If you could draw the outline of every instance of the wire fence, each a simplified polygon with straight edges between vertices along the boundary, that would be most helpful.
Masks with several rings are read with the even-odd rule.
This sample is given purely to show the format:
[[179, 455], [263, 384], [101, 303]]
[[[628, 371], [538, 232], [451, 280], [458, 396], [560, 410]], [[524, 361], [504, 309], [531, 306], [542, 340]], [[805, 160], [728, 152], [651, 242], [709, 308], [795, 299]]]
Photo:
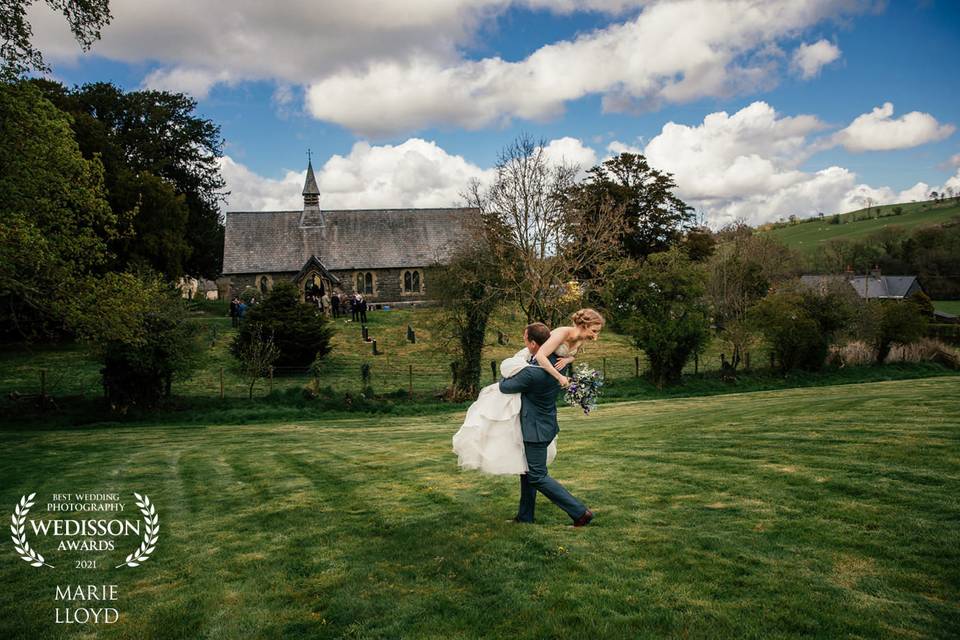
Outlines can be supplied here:
[[[450, 387], [454, 380], [452, 363], [424, 363], [422, 359], [394, 357], [388, 361], [374, 358], [367, 361], [326, 366], [316, 373], [305, 367], [274, 367], [263, 377], [253, 381], [254, 397], [261, 397], [266, 394], [310, 387], [316, 390], [350, 393], [372, 388], [377, 393], [391, 393], [405, 391], [410, 394], [439, 393]], [[99, 369], [86, 368], [81, 371], [40, 367], [23, 371], [16, 382], [4, 381], [4, 394], [14, 398], [34, 395], [54, 397], [95, 396], [104, 393]], [[177, 395], [217, 398], [244, 398], [250, 395], [251, 379], [242, 377], [234, 365], [197, 370], [189, 379], [174, 380], [173, 393]], [[636, 379], [646, 375], [649, 369], [648, 360], [642, 354], [631, 357], [617, 356], [596, 356], [585, 363], [601, 372], [608, 382]], [[723, 367], [724, 357], [698, 357], [691, 360], [684, 369], [684, 376], [720, 371]], [[486, 360], [481, 371], [481, 386], [500, 381], [499, 360]]]

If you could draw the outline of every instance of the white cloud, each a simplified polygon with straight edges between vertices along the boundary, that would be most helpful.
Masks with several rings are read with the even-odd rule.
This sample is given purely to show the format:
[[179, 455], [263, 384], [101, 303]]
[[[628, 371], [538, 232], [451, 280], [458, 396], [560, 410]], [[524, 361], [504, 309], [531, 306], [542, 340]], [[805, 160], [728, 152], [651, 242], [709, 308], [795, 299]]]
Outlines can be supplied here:
[[807, 136], [822, 129], [825, 125], [813, 116], [778, 117], [776, 111], [765, 102], [755, 102], [730, 116], [725, 111], [706, 115], [701, 125], [691, 126], [670, 122], [645, 146], [644, 153], [653, 167], [673, 173], [683, 197], [694, 199], [735, 199], [761, 193], [771, 193], [801, 179], [803, 174], [795, 168], [809, 155]]
[[[470, 180], [477, 179], [486, 185], [492, 177], [492, 171], [482, 169], [459, 156], [449, 154], [435, 143], [412, 137], [401, 144], [377, 146], [364, 142], [356, 142], [347, 156], [334, 155], [315, 171], [321, 194], [321, 207], [329, 209], [356, 208], [448, 207], [462, 204], [461, 193], [465, 191]], [[302, 192], [306, 171], [287, 171], [282, 179], [263, 178], [228, 156], [221, 160], [221, 168], [231, 194], [226, 209], [230, 211], [295, 210], [303, 207]]]
[[162, 91], [185, 92], [198, 99], [205, 99], [214, 85], [223, 83], [230, 84], [232, 79], [229, 71], [211, 72], [206, 70], [177, 67], [156, 70], [147, 75], [141, 83], [144, 88]]
[[824, 39], [812, 44], [803, 44], [794, 52], [792, 63], [794, 70], [804, 79], [809, 79], [818, 75], [822, 67], [838, 59], [841, 54], [840, 48]]
[[942, 192], [948, 188], [952, 188], [955, 194], [960, 194], [960, 170], [958, 170], [956, 174], [947, 179], [943, 186], [939, 191]]
[[930, 114], [915, 111], [893, 119], [894, 108], [892, 103], [886, 102], [883, 106], [874, 108], [871, 113], [860, 115], [847, 127], [835, 135], [834, 142], [853, 152], [902, 149], [948, 138], [956, 129], [951, 123], [942, 125]]
[[597, 155], [595, 150], [586, 146], [578, 139], [571, 137], [565, 137], [553, 140], [544, 147], [544, 154], [548, 162], [559, 165], [563, 164], [579, 168], [581, 177], [589, 169], [597, 164]]
[[609, 111], [647, 109], [663, 102], [685, 102], [708, 96], [723, 96], [775, 83], [779, 66], [776, 40], [790, 36], [824, 19], [863, 7], [861, 2], [829, 2], [825, 0], [774, 0], [760, 3], [749, 0], [675, 0], [650, 3], [637, 18], [541, 47], [524, 60], [513, 62], [494, 57], [477, 60], [455, 60], [420, 54], [372, 61], [362, 66], [346, 66], [315, 81], [308, 90], [308, 109], [319, 119], [331, 121], [368, 136], [445, 124], [474, 128], [500, 124], [515, 118], [538, 120], [560, 115], [566, 103], [591, 94], [602, 94], [604, 107]]
[[[592, 94], [602, 95], [606, 111], [649, 109], [665, 102], [686, 102], [709, 96], [723, 96], [775, 84], [782, 64], [778, 41], [793, 38], [822, 21], [859, 12], [874, 0], [533, 0], [431, 0], [327, 2], [300, 0], [272, 3], [246, 0], [112, 0], [114, 18], [92, 50], [97, 55], [124, 62], [160, 65], [145, 81], [145, 86], [187, 91], [203, 98], [215, 84], [265, 80], [308, 87], [306, 104], [313, 115], [367, 135], [394, 133], [446, 124], [477, 128], [520, 118], [535, 120], [560, 115], [567, 102]], [[522, 60], [510, 61], [495, 56], [473, 61], [462, 56], [513, 5], [558, 13], [599, 12], [615, 19], [611, 25], [570, 39], [547, 43]], [[29, 9], [35, 43], [52, 60], [73, 61], [80, 55], [62, 17], [43, 3], [32, 3]]]
[[[755, 102], [732, 115], [722, 112], [708, 114], [701, 124], [693, 126], [668, 122], [642, 151], [653, 167], [674, 174], [680, 196], [691, 205], [705, 211], [712, 226], [721, 226], [738, 218], [757, 224], [792, 215], [803, 217], [821, 212], [834, 213], [864, 207], [866, 197], [883, 204], [925, 199], [930, 187], [923, 182], [899, 192], [885, 186], [879, 187], [858, 183], [856, 174], [842, 167], [833, 166], [811, 173], [798, 168], [815, 153], [838, 143], [836, 135], [815, 138], [827, 126], [813, 115], [782, 116], [765, 102]], [[610, 151], [629, 150], [627, 145], [611, 143]]]

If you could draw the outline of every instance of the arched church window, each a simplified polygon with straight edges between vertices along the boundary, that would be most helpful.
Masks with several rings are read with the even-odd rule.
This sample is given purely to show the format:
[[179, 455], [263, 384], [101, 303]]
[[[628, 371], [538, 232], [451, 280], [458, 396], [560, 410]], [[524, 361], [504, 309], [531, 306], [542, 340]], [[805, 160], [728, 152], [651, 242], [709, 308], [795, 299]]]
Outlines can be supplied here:
[[364, 275], [364, 293], [373, 294], [373, 278], [372, 273], [368, 272]]
[[416, 292], [420, 292], [421, 288], [420, 279], [420, 271], [414, 271], [412, 275], [412, 291]]
[[404, 280], [403, 283], [403, 288], [404, 292], [410, 292], [413, 286], [412, 283], [412, 275], [410, 271], [405, 271], [403, 275]]
[[265, 274], [255, 279], [254, 286], [259, 290], [262, 295], [266, 295], [272, 288], [272, 278], [268, 275]]
[[362, 273], [358, 273], [356, 280], [357, 280], [355, 288], [357, 292], [364, 292], [364, 281]]

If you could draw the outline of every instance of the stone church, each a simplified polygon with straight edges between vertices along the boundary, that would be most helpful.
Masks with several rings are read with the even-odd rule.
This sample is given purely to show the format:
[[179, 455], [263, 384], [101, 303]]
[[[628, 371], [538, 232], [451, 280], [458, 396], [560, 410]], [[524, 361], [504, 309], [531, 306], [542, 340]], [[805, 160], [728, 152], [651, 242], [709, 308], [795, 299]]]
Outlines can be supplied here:
[[310, 161], [303, 191], [304, 206], [301, 211], [251, 212], [227, 212], [225, 224], [223, 278], [229, 280], [230, 296], [252, 287], [266, 294], [276, 282], [284, 279], [294, 282], [303, 296], [310, 293], [361, 293], [373, 307], [430, 301], [430, 266], [443, 262], [458, 243], [467, 240], [467, 223], [478, 215], [478, 209], [469, 208], [325, 210], [320, 208], [320, 192]]

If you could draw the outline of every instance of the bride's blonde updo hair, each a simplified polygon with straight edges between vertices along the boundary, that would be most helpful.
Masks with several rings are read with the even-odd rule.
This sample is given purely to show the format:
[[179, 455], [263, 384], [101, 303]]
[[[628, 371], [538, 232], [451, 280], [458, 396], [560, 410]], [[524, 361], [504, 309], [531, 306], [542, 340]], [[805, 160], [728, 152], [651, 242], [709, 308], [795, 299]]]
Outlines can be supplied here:
[[603, 326], [605, 323], [604, 318], [595, 310], [591, 308], [583, 308], [572, 314], [571, 319], [574, 325], [582, 327], [587, 327], [597, 325]]

